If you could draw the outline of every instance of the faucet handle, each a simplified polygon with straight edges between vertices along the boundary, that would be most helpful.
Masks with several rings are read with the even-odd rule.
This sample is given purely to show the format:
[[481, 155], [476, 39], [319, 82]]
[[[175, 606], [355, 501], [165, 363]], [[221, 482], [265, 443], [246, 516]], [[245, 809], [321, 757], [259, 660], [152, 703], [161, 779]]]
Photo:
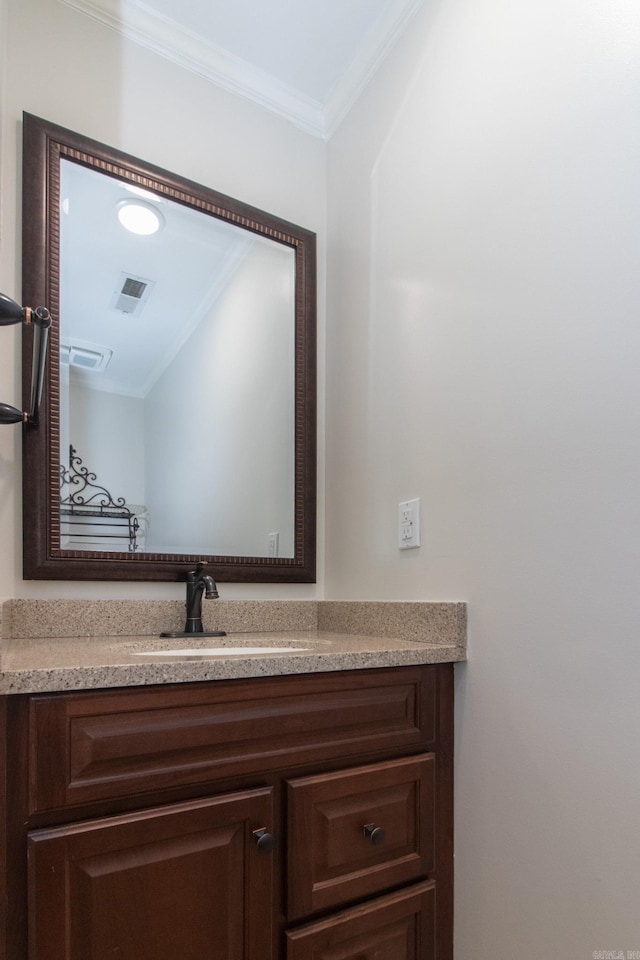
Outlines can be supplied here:
[[186, 581], [192, 583], [199, 579], [202, 575], [205, 567], [204, 561], [198, 561], [196, 568], [190, 571], [186, 575]]

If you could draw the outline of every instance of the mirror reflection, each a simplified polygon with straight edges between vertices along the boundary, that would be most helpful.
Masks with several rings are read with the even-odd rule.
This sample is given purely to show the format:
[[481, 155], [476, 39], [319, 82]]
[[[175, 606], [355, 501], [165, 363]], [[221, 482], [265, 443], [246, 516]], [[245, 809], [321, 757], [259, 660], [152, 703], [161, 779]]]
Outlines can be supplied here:
[[291, 558], [295, 548], [295, 253], [291, 247], [69, 159], [60, 159], [60, 322], [59, 333], [61, 497], [60, 546], [63, 550]]

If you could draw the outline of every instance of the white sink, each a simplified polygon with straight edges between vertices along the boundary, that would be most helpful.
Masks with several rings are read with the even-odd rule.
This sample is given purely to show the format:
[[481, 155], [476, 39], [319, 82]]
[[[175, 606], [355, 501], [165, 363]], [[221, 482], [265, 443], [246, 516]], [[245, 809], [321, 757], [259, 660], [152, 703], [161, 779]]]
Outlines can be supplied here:
[[312, 648], [291, 645], [285, 646], [250, 646], [228, 646], [164, 649], [139, 652], [134, 654], [135, 656], [160, 657], [215, 657], [238, 656], [250, 656], [264, 654], [281, 653], [299, 651], [306, 651]]

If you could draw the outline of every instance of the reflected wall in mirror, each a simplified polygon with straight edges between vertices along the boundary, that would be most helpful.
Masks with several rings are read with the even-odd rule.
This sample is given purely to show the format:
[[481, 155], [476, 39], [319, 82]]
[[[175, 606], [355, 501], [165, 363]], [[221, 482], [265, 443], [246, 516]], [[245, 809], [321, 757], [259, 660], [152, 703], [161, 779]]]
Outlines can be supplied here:
[[183, 579], [188, 565], [204, 559], [220, 581], [315, 581], [315, 236], [308, 231], [40, 119], [24, 115], [23, 295], [47, 302], [53, 314], [47, 390], [39, 428], [24, 430], [24, 566], [26, 578], [81, 579]]

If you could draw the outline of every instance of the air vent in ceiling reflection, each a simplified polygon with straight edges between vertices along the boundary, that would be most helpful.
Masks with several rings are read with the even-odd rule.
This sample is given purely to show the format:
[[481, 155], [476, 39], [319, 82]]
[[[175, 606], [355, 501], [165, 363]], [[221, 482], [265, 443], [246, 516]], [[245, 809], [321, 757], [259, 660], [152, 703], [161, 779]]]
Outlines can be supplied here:
[[125, 273], [121, 273], [119, 279], [118, 285], [111, 302], [111, 307], [123, 313], [136, 316], [140, 314], [156, 282]]
[[122, 295], [140, 300], [147, 286], [146, 282], [127, 277], [124, 283], [121, 291]]
[[77, 341], [71, 343], [62, 341], [60, 347], [60, 356], [61, 362], [79, 368], [96, 372], [105, 370], [112, 356], [112, 350], [106, 347]]

